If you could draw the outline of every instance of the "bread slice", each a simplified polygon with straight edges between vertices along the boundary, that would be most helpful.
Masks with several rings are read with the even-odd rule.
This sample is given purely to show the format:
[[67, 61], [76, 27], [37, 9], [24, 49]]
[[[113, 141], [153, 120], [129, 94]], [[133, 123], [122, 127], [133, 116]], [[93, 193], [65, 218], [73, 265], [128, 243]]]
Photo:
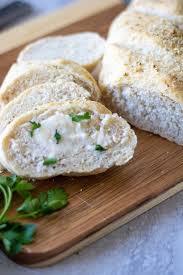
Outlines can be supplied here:
[[166, 138], [183, 146], [183, 96], [182, 92], [183, 88], [183, 73], [179, 65], [175, 61], [174, 65], [168, 65], [153, 59], [151, 56], [147, 56], [136, 53], [129, 49], [115, 45], [108, 45], [102, 65], [102, 68], [100, 76], [100, 83], [101, 87], [105, 92], [105, 101], [106, 105], [116, 111], [125, 118], [132, 124], [137, 127], [154, 133]]
[[[11, 172], [24, 177], [37, 178], [35, 179], [47, 178], [59, 175], [74, 175], [81, 176], [101, 173], [113, 166], [123, 165], [129, 161], [133, 156], [137, 140], [134, 132], [125, 120], [116, 114], [113, 114], [101, 104], [96, 102], [90, 101], [74, 100], [76, 101], [66, 101], [62, 103], [54, 103], [42, 106], [36, 110], [26, 113], [12, 122], [6, 129], [1, 136], [0, 143], [0, 160], [7, 169]], [[32, 123], [37, 123], [34, 132]]]
[[0, 135], [8, 124], [12, 122], [14, 118], [18, 117], [27, 112], [37, 108], [42, 105], [52, 102], [60, 102], [64, 100], [85, 99], [92, 100], [96, 101], [97, 100], [94, 95], [90, 93], [85, 89], [77, 84], [73, 82], [64, 80], [61, 80], [56, 83], [47, 83], [35, 86], [26, 90], [27, 91], [23, 92], [13, 100], [11, 101], [5, 106], [0, 114]]
[[88, 91], [97, 101], [100, 97], [100, 92], [98, 87], [95, 81], [88, 71], [79, 65], [73, 62], [63, 60], [48, 63], [40, 62], [33, 63], [29, 62], [19, 63], [21, 64], [15, 64], [12, 66], [3, 83], [0, 90], [0, 101], [2, 104], [6, 104], [16, 97], [18, 95], [29, 88], [41, 84], [48, 82], [56, 82], [61, 79], [64, 79], [68, 81], [72, 81], [80, 85]]
[[91, 72], [97, 64], [101, 59], [103, 55], [105, 46], [105, 39], [101, 37], [98, 33], [92, 32], [82, 32], [78, 33], [64, 36], [53, 36], [44, 38], [37, 41], [25, 47], [21, 53], [20, 53], [18, 58], [18, 62], [27, 61], [45, 61], [45, 60], [49, 61], [63, 59], [71, 60], [76, 62], [87, 69]]

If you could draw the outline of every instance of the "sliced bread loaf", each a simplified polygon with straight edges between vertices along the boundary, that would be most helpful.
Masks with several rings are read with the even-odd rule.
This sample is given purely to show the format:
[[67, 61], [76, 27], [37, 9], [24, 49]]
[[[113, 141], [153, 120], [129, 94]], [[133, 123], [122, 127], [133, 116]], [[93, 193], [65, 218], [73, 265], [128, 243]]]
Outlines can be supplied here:
[[81, 32], [83, 33], [78, 33], [70, 35], [62, 36], [58, 36], [46, 37], [26, 46], [20, 54], [18, 58], [18, 62], [27, 61], [46, 61], [44, 60], [50, 61], [54, 60], [65, 59], [74, 61], [83, 66], [91, 72], [97, 64], [101, 59], [103, 55], [105, 46], [105, 41], [98, 33], [92, 32]]
[[183, 96], [182, 92], [183, 88], [183, 73], [179, 64], [177, 64], [175, 60], [174, 64], [167, 64], [154, 59], [150, 56], [143, 55], [132, 51], [121, 46], [113, 45], [108, 45], [102, 65], [102, 68], [100, 76], [100, 84], [103, 90], [106, 105], [124, 117], [132, 124], [139, 128], [158, 134], [183, 146]]
[[66, 79], [64, 80], [72, 81], [80, 85], [87, 90], [92, 94], [96, 101], [100, 98], [100, 92], [98, 87], [95, 81], [88, 71], [79, 65], [73, 62], [62, 60], [54, 62], [47, 63], [41, 62], [32, 63], [30, 62], [26, 62], [18, 64], [14, 64], [11, 68], [4, 81], [1, 87], [0, 92], [0, 102], [5, 105], [18, 95], [27, 89], [37, 85], [42, 84], [48, 82], [56, 82], [61, 79]]
[[13, 100], [11, 101], [5, 106], [0, 114], [0, 135], [8, 124], [13, 121], [13, 119], [27, 112], [37, 108], [42, 105], [52, 102], [60, 102], [64, 100], [85, 99], [96, 100], [95, 96], [85, 89], [77, 84], [73, 82], [64, 80], [60, 80], [56, 83], [47, 83], [35, 86], [30, 88], [23, 92]]
[[144, 130], [152, 132], [177, 143], [183, 146], [183, 46], [183, 4], [182, 0], [163, 0], [159, 1], [149, 0], [134, 0], [125, 12], [120, 14], [113, 22], [110, 29], [107, 44], [107, 48], [105, 52], [100, 75], [100, 84], [104, 91], [103, 95], [105, 99], [106, 104], [123, 116], [132, 124]]
[[42, 106], [36, 110], [26, 113], [9, 124], [1, 136], [0, 143], [0, 160], [7, 169], [11, 172], [21, 176], [34, 178], [38, 179], [51, 177], [59, 175], [88, 175], [100, 173], [115, 165], [122, 165], [128, 162], [133, 156], [136, 145], [136, 137], [134, 131], [130, 127], [127, 122], [116, 114], [113, 114], [101, 104], [96, 102], [90, 101], [74, 100], [76, 101], [68, 101], [61, 103], [54, 103]]

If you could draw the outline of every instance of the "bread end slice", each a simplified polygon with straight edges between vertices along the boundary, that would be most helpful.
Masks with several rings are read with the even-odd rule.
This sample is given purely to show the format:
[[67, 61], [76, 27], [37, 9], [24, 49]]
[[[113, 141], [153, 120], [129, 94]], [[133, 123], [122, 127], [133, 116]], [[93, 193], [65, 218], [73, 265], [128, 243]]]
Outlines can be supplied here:
[[73, 61], [79, 64], [84, 67], [91, 72], [97, 64], [101, 59], [103, 55], [105, 46], [105, 39], [101, 37], [98, 33], [92, 32], [83, 32], [64, 36], [52, 36], [41, 39], [32, 43], [25, 47], [21, 53], [20, 53], [18, 58], [18, 62], [27, 61], [50, 61], [54, 60], [65, 59]]

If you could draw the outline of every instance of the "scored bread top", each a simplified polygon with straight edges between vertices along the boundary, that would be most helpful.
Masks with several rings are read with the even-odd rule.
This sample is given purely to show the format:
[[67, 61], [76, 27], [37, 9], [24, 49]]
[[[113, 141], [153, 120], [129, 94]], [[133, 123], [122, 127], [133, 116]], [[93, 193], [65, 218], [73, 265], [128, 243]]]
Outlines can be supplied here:
[[100, 91], [95, 81], [88, 71], [79, 65], [73, 62], [64, 60], [59, 60], [61, 61], [49, 62], [50, 63], [44, 62], [23, 62], [19, 64], [15, 64], [12, 66], [3, 83], [0, 90], [0, 102], [6, 104], [18, 95], [25, 90], [34, 86], [48, 82], [56, 82], [61, 79], [64, 79], [69, 81], [73, 81], [80, 85], [87, 90], [92, 93], [97, 101], [100, 97]]
[[18, 62], [27, 61], [31, 61], [38, 60], [43, 61], [48, 60], [46, 61], [53, 60], [66, 59], [74, 61], [83, 66], [89, 70], [92, 71], [102, 57], [104, 52], [105, 44], [105, 40], [98, 33], [92, 32], [83, 32], [64, 36], [52, 36], [43, 38], [30, 44], [23, 49], [18, 58]]
[[[167, 62], [174, 62], [174, 58], [178, 61], [183, 64], [183, 29], [177, 24], [173, 21], [171, 21], [166, 18], [160, 18], [153, 15], [149, 15], [137, 12], [132, 11], [132, 12], [127, 11], [119, 16], [113, 23], [110, 30], [108, 39], [108, 43], [121, 45], [136, 51], [139, 51], [144, 54], [151, 54], [156, 59], [164, 60]], [[125, 38], [128, 37], [128, 39]]]
[[[114, 165], [120, 165], [124, 164], [132, 158], [136, 144], [136, 137], [133, 131], [124, 119], [112, 113], [102, 105], [96, 102], [88, 101], [77, 100], [73, 101], [67, 101], [60, 103], [54, 103], [45, 105], [31, 112], [26, 113], [9, 124], [1, 136], [0, 143], [0, 160], [8, 170], [22, 176], [37, 178], [45, 178], [55, 176], [61, 174], [76, 174], [80, 175], [87, 174], [94, 174], [102, 172]], [[35, 122], [40, 125], [30, 136], [31, 126], [30, 121]], [[80, 117], [87, 117], [80, 121], [73, 119], [77, 115]], [[52, 162], [45, 166], [45, 161], [51, 160]], [[55, 139], [55, 132], [59, 135], [59, 139]]]
[[[183, 2], [177, 0], [173, 1], [169, 0], [156, 1], [152, 0], [135, 0], [126, 11], [120, 14], [114, 19], [109, 32], [106, 49], [102, 63], [102, 68], [99, 76], [101, 88], [105, 91], [109, 91], [115, 87], [119, 91], [123, 91], [123, 88], [129, 86], [133, 88], [160, 94], [174, 100], [179, 103], [183, 103], [183, 17], [182, 11], [183, 6]], [[137, 8], [144, 6], [144, 11]], [[155, 12], [150, 12], [151, 8]], [[108, 93], [102, 95], [105, 97]]]
[[102, 64], [102, 68], [99, 80], [101, 87], [116, 87], [116, 88], [128, 86], [136, 87], [136, 88], [153, 91], [151, 93], [158, 93], [168, 97], [178, 102], [183, 103], [183, 72], [179, 65], [176, 66], [165, 64], [152, 58], [153, 57], [135, 53], [131, 50], [124, 47], [120, 47], [117, 45], [112, 45], [108, 44], [105, 55]]

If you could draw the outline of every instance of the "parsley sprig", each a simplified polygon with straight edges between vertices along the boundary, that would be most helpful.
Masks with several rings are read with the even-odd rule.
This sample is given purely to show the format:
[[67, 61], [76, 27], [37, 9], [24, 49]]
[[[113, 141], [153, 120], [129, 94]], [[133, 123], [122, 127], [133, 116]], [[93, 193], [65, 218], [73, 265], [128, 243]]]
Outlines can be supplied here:
[[23, 224], [16, 222], [8, 222], [0, 224], [0, 239], [2, 242], [7, 253], [9, 254], [13, 254], [13, 255], [18, 253], [21, 252], [22, 248], [22, 245], [28, 244], [32, 242], [34, 234], [35, 234], [36, 230], [36, 226], [33, 224]]
[[29, 196], [24, 202], [17, 210], [17, 212], [22, 213], [23, 217], [38, 218], [45, 215], [50, 214], [64, 207], [68, 204], [68, 196], [66, 192], [63, 189], [59, 188], [56, 188], [40, 193], [37, 197]]
[[4, 199], [4, 203], [3, 208], [0, 214], [0, 239], [2, 242], [7, 253], [11, 254], [15, 254], [20, 252], [22, 248], [22, 245], [32, 242], [35, 231], [35, 225], [29, 224], [24, 225], [10, 220], [6, 217], [6, 215], [10, 207], [12, 202], [13, 194], [16, 192], [23, 197], [29, 196], [29, 191], [34, 188], [32, 184], [26, 181], [19, 177], [15, 176], [0, 176], [0, 190], [3, 195]]
[[[17, 176], [0, 176], [0, 192], [2, 193], [4, 200], [3, 208], [0, 214], [0, 241], [2, 242], [7, 253], [12, 254], [16, 254], [22, 251], [22, 245], [28, 244], [32, 242], [36, 231], [36, 226], [33, 224], [22, 224], [16, 221], [17, 219], [26, 218], [37, 218], [46, 215], [50, 214], [64, 207], [68, 204], [68, 196], [66, 192], [61, 188], [55, 188], [51, 189], [46, 192], [42, 192], [37, 196], [32, 196], [31, 192], [34, 188], [33, 184]], [[24, 201], [21, 206], [17, 208], [17, 213], [14, 217], [10, 219], [7, 217], [7, 213], [11, 206], [14, 192], [18, 194], [24, 199]]]
[[70, 114], [70, 116], [73, 122], [81, 122], [83, 120], [87, 120], [91, 119], [91, 114], [88, 112], [87, 112], [82, 115]]

